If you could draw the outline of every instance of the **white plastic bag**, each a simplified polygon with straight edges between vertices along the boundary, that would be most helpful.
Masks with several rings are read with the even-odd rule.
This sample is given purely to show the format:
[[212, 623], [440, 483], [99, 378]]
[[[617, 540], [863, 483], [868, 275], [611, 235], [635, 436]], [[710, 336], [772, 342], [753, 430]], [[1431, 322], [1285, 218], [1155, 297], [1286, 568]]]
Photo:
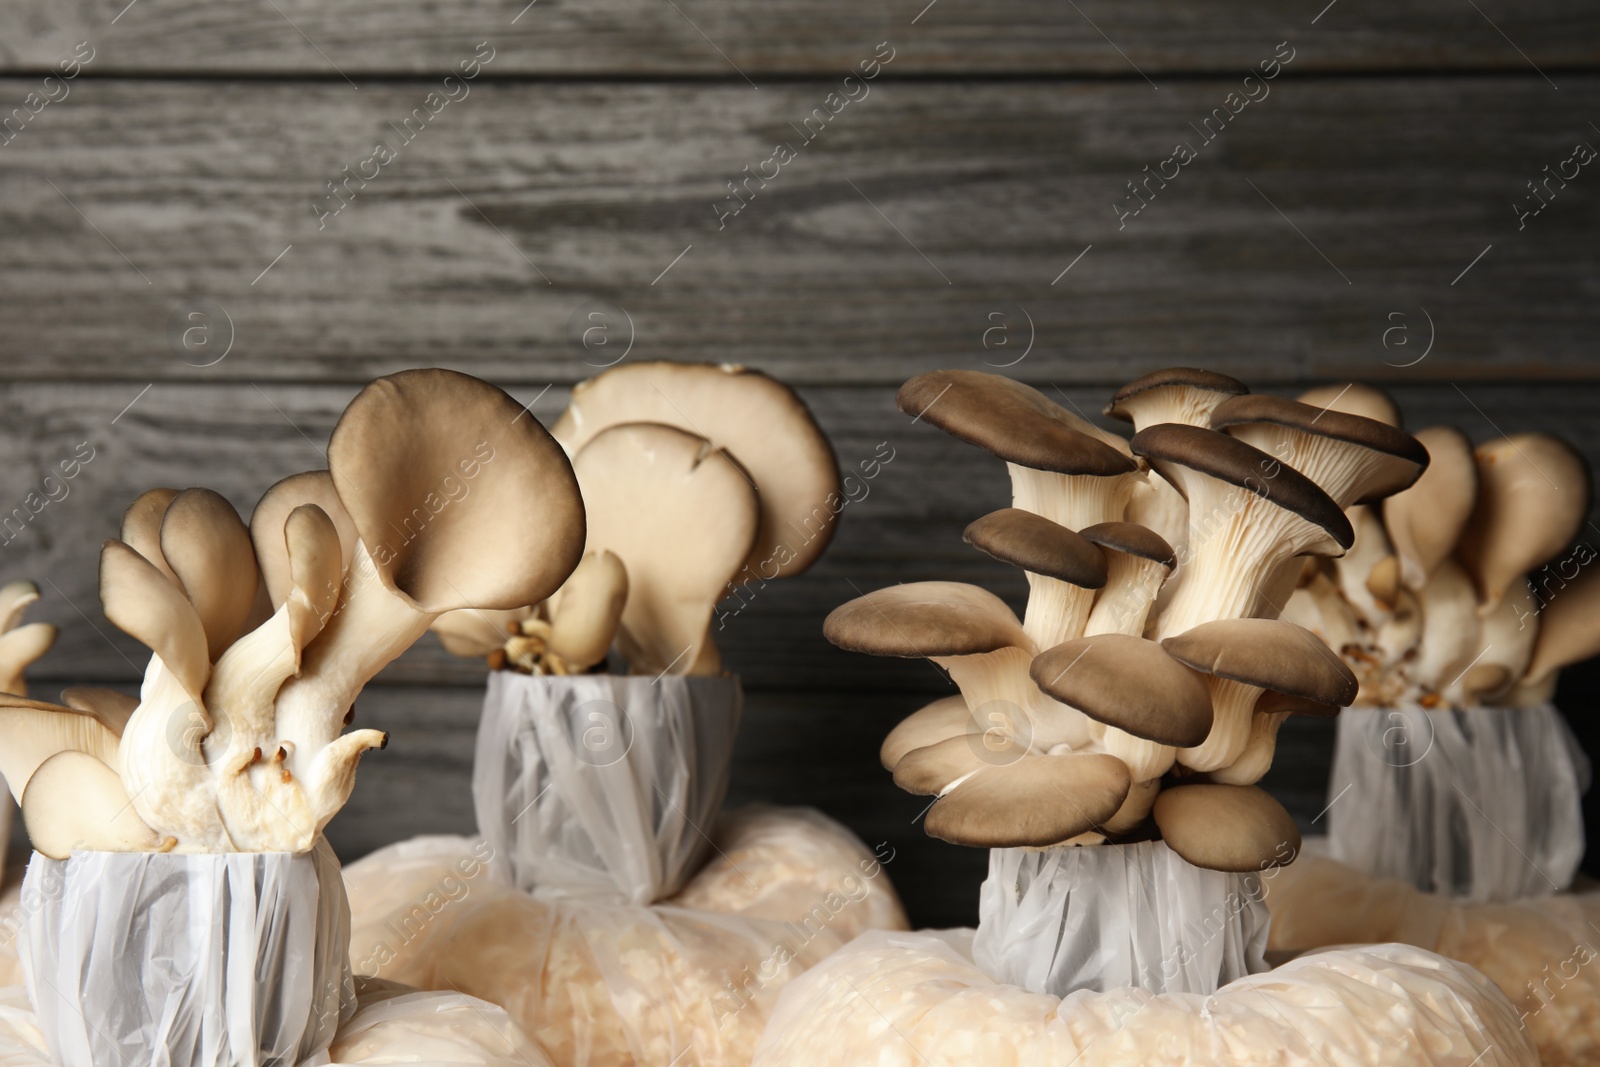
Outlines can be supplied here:
[[1532, 1037], [1545, 1067], [1586, 1067], [1600, 1061], [1600, 894], [1545, 895], [1507, 903], [1472, 903], [1424, 893], [1397, 879], [1371, 876], [1327, 858], [1304, 856], [1269, 882], [1268, 903], [1273, 916], [1270, 948], [1289, 951], [1356, 942], [1399, 941], [1429, 949], [1477, 969], [1497, 984], [1513, 1004], [1520, 1021]]
[[122, 1062], [181, 1067], [292, 1067], [327, 1049], [341, 1020], [354, 1010], [355, 998], [348, 961], [349, 915], [337, 860], [323, 841], [310, 853], [179, 854], [75, 852], [65, 862], [34, 855], [23, 883], [20, 955], [27, 988], [54, 1062], [62, 1067], [104, 1067]]
[[333, 1067], [354, 1067], [401, 1063], [434, 1067], [548, 1067], [548, 1061], [534, 1042], [522, 1033], [501, 1008], [462, 994], [418, 991], [385, 983], [369, 983], [362, 990], [358, 1010], [339, 1031], [330, 1052]]
[[357, 970], [428, 989], [457, 990], [500, 1004], [560, 1067], [629, 1067], [639, 1064], [715, 1067], [745, 1067], [782, 985], [872, 924], [903, 928], [906, 921], [878, 858], [841, 827], [815, 813], [759, 808], [725, 816], [716, 832], [713, 858], [674, 899], [653, 907], [537, 898], [503, 885], [486, 873], [493, 856], [485, 842], [462, 838], [417, 839], [381, 850], [345, 868], [354, 919], [352, 956]]
[[1531, 707], [1426, 710], [1420, 707], [1348, 707], [1339, 716], [1327, 814], [1332, 858], [1372, 874], [1402, 879], [1421, 890], [1477, 901], [1508, 900], [1563, 891], [1576, 873], [1585, 849], [1580, 797], [1589, 784], [1589, 763], [1558, 710], [1549, 703]]
[[1161, 841], [1110, 847], [991, 850], [989, 874], [980, 890], [980, 923], [972, 946], [976, 965], [999, 982], [1061, 997], [1080, 989], [1103, 991], [1131, 987], [1153, 992], [1209, 993], [1234, 979], [1265, 970], [1268, 919], [1260, 876], [1199, 869], [1180, 858]]
[[732, 749], [742, 709], [742, 691], [737, 677], [631, 676], [604, 675], [532, 676], [510, 671], [491, 672], [478, 734], [472, 787], [480, 832], [493, 850], [495, 875], [523, 890], [544, 896], [647, 904], [675, 893], [708, 853], [709, 833], [726, 793]]
[[1469, 968], [1409, 946], [1388, 945], [1307, 955], [1269, 972], [1240, 979], [1213, 995], [1151, 993], [1137, 989], [1073, 993], [1064, 999], [994, 982], [970, 960], [970, 931], [939, 933], [867, 933], [786, 988], [757, 1050], [753, 1067], [1159, 1067], [1536, 1067], [1538, 1059], [1509, 1002], [1489, 981]]

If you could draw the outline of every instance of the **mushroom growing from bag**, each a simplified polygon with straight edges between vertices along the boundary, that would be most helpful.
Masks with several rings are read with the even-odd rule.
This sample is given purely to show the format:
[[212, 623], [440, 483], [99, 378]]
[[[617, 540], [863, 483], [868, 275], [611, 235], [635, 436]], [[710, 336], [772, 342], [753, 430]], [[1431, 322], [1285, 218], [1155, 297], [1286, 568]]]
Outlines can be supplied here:
[[[645, 362], [620, 365], [578, 385], [552, 432], [571, 456], [589, 515], [588, 555], [616, 562], [581, 568], [554, 597], [501, 618], [448, 613], [434, 626], [449, 651], [530, 673], [566, 674], [601, 669], [607, 648], [614, 646], [632, 673], [711, 675], [723, 670], [713, 634], [770, 580], [804, 572], [826, 548], [845, 502], [832, 449], [798, 394], [762, 373], [731, 364]], [[718, 604], [731, 598], [738, 600], [712, 627]]]
[[[350, 794], [360, 755], [388, 741], [378, 729], [346, 730], [360, 688], [448, 610], [501, 609], [543, 599], [559, 587], [578, 562], [584, 538], [583, 508], [569, 463], [558, 445], [502, 390], [450, 370], [414, 370], [379, 379], [363, 389], [345, 410], [329, 441], [329, 469], [285, 478], [266, 493], [249, 528], [223, 498], [206, 489], [156, 490], [138, 499], [124, 519], [124, 539], [105, 542], [100, 590], [108, 619], [152, 649], [137, 706], [122, 722], [105, 696], [67, 695], [90, 711], [0, 697], [0, 764], [43, 851], [59, 859], [60, 842], [98, 850], [307, 851]], [[502, 546], [516, 542], [534, 550], [507, 555]], [[76, 810], [64, 812], [61, 797], [78, 797]]]

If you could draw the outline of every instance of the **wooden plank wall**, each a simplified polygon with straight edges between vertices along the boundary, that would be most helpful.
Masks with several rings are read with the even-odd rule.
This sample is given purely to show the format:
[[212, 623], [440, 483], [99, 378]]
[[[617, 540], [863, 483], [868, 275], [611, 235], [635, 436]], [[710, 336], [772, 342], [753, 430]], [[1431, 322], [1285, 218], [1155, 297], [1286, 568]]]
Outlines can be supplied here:
[[[820, 640], [821, 616], [859, 590], [914, 577], [975, 579], [1020, 601], [1021, 580], [961, 546], [959, 529], [1007, 495], [998, 463], [894, 412], [892, 390], [907, 375], [940, 366], [1002, 369], [1093, 414], [1117, 382], [1170, 362], [1206, 365], [1290, 394], [1310, 382], [1356, 377], [1390, 384], [1416, 426], [1452, 421], [1475, 435], [1552, 427], [1600, 462], [1595, 251], [1600, 208], [1574, 146], [1600, 143], [1600, 11], [1579, 1], [1192, 3], [755, 0], [447, 0], [409, 4], [299, 0], [13, 0], [0, 14], [0, 513], [18, 503], [84, 441], [95, 457], [3, 550], [1, 577], [36, 577], [63, 638], [38, 671], [38, 693], [85, 680], [129, 684], [141, 655], [98, 614], [95, 551], [135, 492], [155, 484], [215, 486], [243, 510], [280, 475], [316, 466], [333, 419], [362, 380], [411, 365], [448, 365], [502, 383], [548, 423], [574, 383], [615, 358], [740, 360], [798, 383], [849, 467], [887, 442], [895, 457], [844, 515], [835, 547], [810, 575], [763, 590], [721, 636], [750, 693], [733, 796], [815, 805], [898, 851], [893, 872], [919, 923], [971, 922], [983, 855], [927, 841], [874, 758], [883, 731], [946, 685], [928, 666], [844, 656]], [[356, 796], [330, 833], [346, 857], [414, 832], [470, 829], [467, 783], [481, 672], [424, 642], [368, 689], [358, 713], [395, 733], [395, 745], [365, 762]], [[1308, 825], [1321, 807], [1329, 730], [1295, 724], [1269, 782]], [[1595, 682], [1588, 673], [1562, 687], [1568, 710], [1588, 710]], [[608, 329], [581, 342], [594, 311]]]

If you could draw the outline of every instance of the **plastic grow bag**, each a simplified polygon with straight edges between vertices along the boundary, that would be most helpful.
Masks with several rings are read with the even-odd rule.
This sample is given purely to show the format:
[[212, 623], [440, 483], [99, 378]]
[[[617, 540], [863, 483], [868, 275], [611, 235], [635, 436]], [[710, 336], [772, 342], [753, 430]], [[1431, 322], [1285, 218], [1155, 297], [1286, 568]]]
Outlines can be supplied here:
[[1512, 1002], [1521, 1024], [1530, 1034], [1546, 1067], [1576, 1067], [1600, 1062], [1600, 894], [1544, 895], [1506, 903], [1475, 903], [1424, 893], [1398, 879], [1374, 877], [1325, 857], [1305, 855], [1269, 883], [1268, 902], [1272, 915], [1270, 948], [1289, 951], [1356, 942], [1399, 941], [1425, 948], [1469, 965], [1490, 978]]
[[492, 849], [495, 876], [536, 895], [647, 904], [674, 894], [705, 859], [711, 845], [707, 835], [726, 794], [733, 746], [742, 710], [742, 691], [737, 677], [631, 676], [606, 675], [532, 676], [504, 670], [490, 673], [477, 740], [472, 787], [479, 830]]
[[1477, 901], [1510, 900], [1560, 891], [1569, 885], [1586, 849], [1580, 800], [1589, 783], [1589, 763], [1557, 708], [1548, 703], [1535, 706], [1425, 710], [1419, 706], [1346, 708], [1339, 716], [1327, 814], [1331, 857], [1371, 874], [1401, 879], [1421, 890]]
[[493, 850], [482, 840], [442, 837], [413, 839], [375, 853], [345, 868], [354, 919], [352, 958], [357, 971], [431, 989], [455, 989], [502, 1005], [558, 1066], [585, 1067], [636, 1065], [746, 1065], [782, 986], [869, 926], [904, 928], [906, 920], [883, 869], [893, 855], [876, 856], [840, 826], [813, 812], [754, 807], [724, 817], [718, 825], [711, 859], [673, 899], [651, 906], [536, 897], [502, 884], [489, 873]]
[[785, 988], [755, 1055], [754, 1067], [1174, 1067], [1529, 1067], [1539, 1062], [1508, 1001], [1488, 980], [1465, 966], [1409, 946], [1387, 945], [1306, 955], [1270, 972], [1243, 977], [1214, 994], [1155, 994], [1135, 988], [1077, 992], [1062, 998], [996, 982], [971, 961], [971, 931], [919, 933], [869, 932]]
[[979, 893], [980, 923], [972, 946], [976, 965], [1000, 982], [1061, 996], [1080, 989], [1103, 991], [1131, 986], [1153, 992], [1211, 992], [1234, 979], [1265, 970], [1268, 916], [1260, 876], [1219, 872], [1195, 867], [1177, 856], [1162, 842], [1143, 842], [1124, 846], [991, 850], [989, 874]]
[[324, 841], [309, 853], [200, 854], [76, 852], [62, 862], [34, 854], [23, 883], [19, 953], [26, 985], [53, 1061], [63, 1067], [104, 1067], [108, 1064], [152, 1062], [167, 1067], [292, 1067], [327, 1049], [340, 1022], [355, 1009], [355, 997], [348, 961], [349, 914], [337, 861]]

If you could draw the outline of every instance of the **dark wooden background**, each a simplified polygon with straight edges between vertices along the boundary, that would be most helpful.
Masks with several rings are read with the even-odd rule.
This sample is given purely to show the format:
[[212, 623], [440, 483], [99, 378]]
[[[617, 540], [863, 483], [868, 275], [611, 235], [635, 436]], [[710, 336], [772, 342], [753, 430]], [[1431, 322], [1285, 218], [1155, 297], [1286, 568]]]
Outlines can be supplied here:
[[[1001, 368], [1092, 414], [1119, 381], [1171, 362], [1211, 366], [1270, 390], [1353, 376], [1391, 385], [1414, 427], [1450, 421], [1475, 434], [1554, 428], [1600, 461], [1596, 168], [1582, 168], [1535, 217], [1527, 184], [1600, 137], [1600, 8], [1573, 0], [1360, 0], [1161, 2], [924, 0], [434, 0], [409, 3], [297, 0], [13, 0], [0, 9], [0, 119], [20, 107], [0, 163], [0, 509], [11, 509], [84, 440], [96, 457], [17, 537], [0, 545], [0, 577], [35, 577], [63, 638], [34, 675], [41, 696], [75, 682], [130, 683], [144, 657], [97, 610], [95, 552], [134, 493], [156, 484], [214, 486], [244, 510], [281, 475], [316, 466], [333, 418], [363, 380], [412, 365], [447, 365], [497, 381], [550, 422], [573, 384], [616, 358], [740, 360], [798, 384], [849, 468], [888, 442], [896, 457], [845, 512], [835, 546], [810, 575], [764, 589], [721, 637], [750, 694], [733, 799], [815, 805], [898, 852], [890, 870], [919, 924], [971, 923], [984, 854], [928, 841], [874, 757], [883, 732], [947, 685], [929, 665], [846, 656], [820, 639], [821, 616], [859, 590], [914, 577], [979, 579], [1020, 602], [1023, 581], [961, 545], [962, 525], [1007, 499], [1000, 464], [896, 413], [892, 391], [909, 374], [937, 367]], [[329, 834], [347, 858], [413, 832], [470, 830], [469, 759], [483, 673], [425, 641], [366, 691], [358, 715], [394, 732], [394, 745], [364, 762], [356, 794]], [[893, 60], [723, 228], [714, 208], [865, 60], [893, 51]], [[1329, 729], [1294, 723], [1269, 782], [1308, 826], [1323, 804]], [[1264, 60], [1293, 53], [1282, 73], [1208, 144], [1193, 129]], [[495, 58], [404, 145], [394, 129], [486, 41]], [[1122, 227], [1114, 206], [1182, 141], [1199, 156]], [[328, 194], [382, 140], [400, 151], [337, 215], [318, 220]], [[1570, 676], [1560, 699], [1584, 726], [1600, 678]], [[44, 82], [74, 51], [94, 56], [70, 82]], [[27, 95], [46, 88], [58, 99], [30, 116]]]

